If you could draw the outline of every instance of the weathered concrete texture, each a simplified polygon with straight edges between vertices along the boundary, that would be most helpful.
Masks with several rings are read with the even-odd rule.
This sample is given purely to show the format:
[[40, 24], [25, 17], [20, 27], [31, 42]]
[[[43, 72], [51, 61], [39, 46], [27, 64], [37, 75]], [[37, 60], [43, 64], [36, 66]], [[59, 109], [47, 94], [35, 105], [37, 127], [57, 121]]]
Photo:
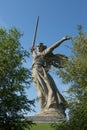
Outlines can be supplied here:
[[60, 44], [66, 40], [68, 40], [71, 38], [67, 37], [63, 37], [63, 38], [55, 43], [51, 46], [47, 48], [48, 47], [43, 44], [44, 43], [39, 43], [36, 48], [36, 51], [35, 49], [31, 49], [31, 53], [33, 57], [32, 70], [32, 78], [35, 85], [37, 91], [38, 99], [40, 106], [40, 115], [44, 116], [45, 115], [47, 114], [47, 116], [52, 116], [51, 113], [50, 111], [49, 113], [49, 109], [58, 109], [63, 114], [61, 114], [58, 112], [54, 112], [54, 115], [55, 117], [57, 113], [58, 118], [59, 116], [64, 114], [66, 108], [65, 107], [66, 102], [64, 98], [59, 91], [57, 85], [56, 86], [55, 82], [49, 72], [51, 68], [51, 64], [52, 65], [55, 67], [61, 68], [59, 67], [62, 66], [63, 66], [65, 60], [66, 61], [67, 59], [65, 55], [57, 54], [53, 54], [52, 51], [57, 48]]
[[45, 116], [49, 117], [50, 116], [51, 117], [64, 118], [66, 117], [65, 112], [61, 111], [63, 110], [53, 109], [51, 107], [51, 109], [43, 111], [42, 111], [34, 116], [40, 116], [47, 117]]
[[54, 116], [30, 116], [26, 117], [26, 120], [31, 121], [35, 123], [60, 123], [66, 120], [66, 118], [60, 118], [56, 116], [52, 117]]

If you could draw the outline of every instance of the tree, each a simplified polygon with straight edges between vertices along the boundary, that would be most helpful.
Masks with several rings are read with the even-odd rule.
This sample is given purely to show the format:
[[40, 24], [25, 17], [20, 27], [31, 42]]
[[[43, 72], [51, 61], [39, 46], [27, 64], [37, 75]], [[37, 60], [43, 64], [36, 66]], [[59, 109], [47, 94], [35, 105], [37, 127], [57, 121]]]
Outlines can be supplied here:
[[70, 83], [70, 86], [67, 92], [69, 95], [67, 99], [68, 100], [69, 114], [69, 121], [67, 122], [65, 122], [59, 125], [54, 125], [55, 128], [59, 130], [86, 130], [87, 128], [87, 33], [83, 32], [82, 27], [80, 24], [78, 27], [78, 36], [72, 38], [72, 54], [71, 56], [67, 62], [64, 69], [58, 71], [58, 73], [63, 80], [63, 83], [67, 83], [66, 84]]
[[25, 92], [25, 88], [30, 87], [31, 74], [29, 70], [23, 66], [23, 63], [26, 62], [26, 57], [29, 57], [29, 53], [22, 47], [20, 43], [20, 39], [22, 35], [16, 28], [12, 28], [8, 30], [8, 31], [3, 28], [0, 28], [0, 130], [16, 130], [14, 129], [21, 130], [23, 129], [27, 126], [29, 126], [33, 123], [23, 120], [25, 119], [24, 115], [28, 112], [32, 110], [30, 106], [34, 105], [34, 101], [28, 99]]

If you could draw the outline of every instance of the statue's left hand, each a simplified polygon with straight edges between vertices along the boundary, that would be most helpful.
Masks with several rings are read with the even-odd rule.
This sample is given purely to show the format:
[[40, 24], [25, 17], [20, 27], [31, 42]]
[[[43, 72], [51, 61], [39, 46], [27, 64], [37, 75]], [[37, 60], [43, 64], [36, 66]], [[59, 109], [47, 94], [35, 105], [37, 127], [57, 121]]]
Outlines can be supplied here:
[[67, 36], [63, 37], [63, 40], [70, 40], [72, 38], [70, 36]]

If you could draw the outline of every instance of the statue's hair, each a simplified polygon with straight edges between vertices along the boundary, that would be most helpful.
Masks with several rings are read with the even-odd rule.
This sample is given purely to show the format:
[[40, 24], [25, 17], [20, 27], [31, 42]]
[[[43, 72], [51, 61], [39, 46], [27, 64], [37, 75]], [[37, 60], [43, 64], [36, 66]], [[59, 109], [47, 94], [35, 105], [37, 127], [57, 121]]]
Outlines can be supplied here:
[[42, 43], [39, 43], [39, 45], [38, 43], [36, 47], [42, 46], [44, 50], [48, 47]]

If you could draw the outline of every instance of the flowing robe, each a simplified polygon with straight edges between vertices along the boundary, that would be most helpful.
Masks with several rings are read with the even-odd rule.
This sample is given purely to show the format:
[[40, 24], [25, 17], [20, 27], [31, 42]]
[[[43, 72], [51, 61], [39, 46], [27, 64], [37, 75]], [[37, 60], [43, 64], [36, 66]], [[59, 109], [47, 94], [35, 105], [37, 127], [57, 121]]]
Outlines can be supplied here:
[[64, 111], [62, 112], [66, 111], [64, 110], [62, 105], [65, 103], [65, 100], [58, 90], [56, 85], [53, 79], [46, 69], [45, 63], [44, 61], [44, 57], [42, 53], [40, 54], [38, 54], [34, 56], [34, 59], [32, 67], [32, 77], [35, 84], [38, 96], [38, 98], [40, 105], [40, 112], [43, 112], [52, 108], [54, 109], [58, 109]]

